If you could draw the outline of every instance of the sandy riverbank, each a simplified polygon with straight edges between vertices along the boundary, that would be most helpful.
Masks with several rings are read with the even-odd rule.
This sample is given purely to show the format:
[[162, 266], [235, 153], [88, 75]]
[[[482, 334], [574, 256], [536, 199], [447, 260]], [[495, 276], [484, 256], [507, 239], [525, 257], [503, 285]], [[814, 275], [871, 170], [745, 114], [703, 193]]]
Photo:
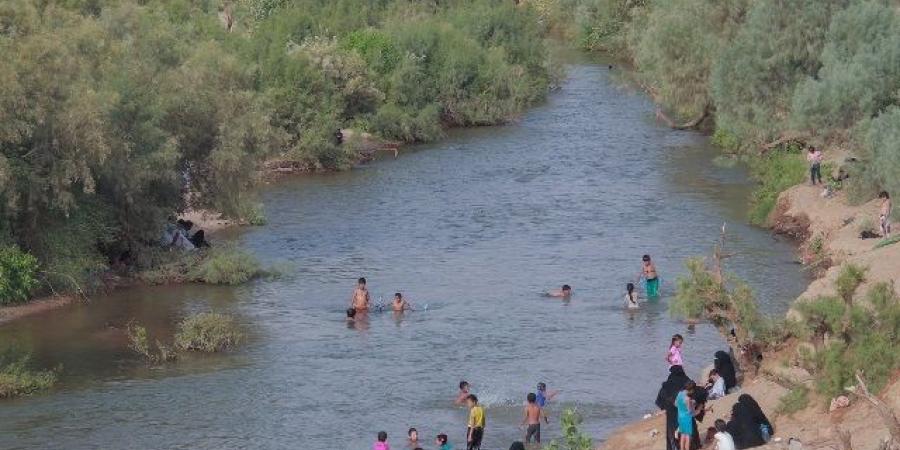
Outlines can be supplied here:
[[[900, 243], [876, 249], [879, 239], [859, 239], [859, 226], [865, 219], [876, 220], [879, 202], [875, 200], [856, 206], [848, 204], [845, 193], [840, 192], [830, 198], [823, 198], [820, 187], [797, 185], [780, 194], [778, 205], [771, 218], [773, 229], [801, 238], [801, 249], [809, 249], [811, 245], [821, 243], [822, 251], [818, 253], [825, 256], [830, 264], [796, 301], [802, 301], [822, 295], [835, 294], [834, 282], [843, 264], [851, 263], [867, 268], [866, 280], [859, 290], [864, 293], [871, 285], [880, 282], [893, 282], [895, 286], [900, 286]], [[812, 395], [809, 407], [791, 416], [780, 416], [775, 413], [780, 399], [788, 390], [764, 374], [746, 382], [742, 389], [754, 397], [773, 421], [779, 440], [759, 449], [786, 449], [788, 438], [793, 437], [802, 440], [804, 449], [842, 449], [836, 430], [837, 426], [851, 433], [853, 448], [859, 450], [875, 449], [882, 438], [888, 435], [887, 428], [872, 407], [862, 399], [851, 397], [851, 407], [828, 412], [828, 400]], [[614, 432], [599, 448], [606, 450], [665, 450], [664, 415], [631, 423]], [[717, 417], [726, 419], [737, 396], [731, 395], [712, 403], [715, 411], [701, 426], [705, 430]], [[900, 377], [896, 377], [880, 397], [900, 412]], [[787, 355], [769, 355], [760, 373], [785, 373]], [[658, 386], [648, 388], [648, 407], [652, 408], [652, 402]]]

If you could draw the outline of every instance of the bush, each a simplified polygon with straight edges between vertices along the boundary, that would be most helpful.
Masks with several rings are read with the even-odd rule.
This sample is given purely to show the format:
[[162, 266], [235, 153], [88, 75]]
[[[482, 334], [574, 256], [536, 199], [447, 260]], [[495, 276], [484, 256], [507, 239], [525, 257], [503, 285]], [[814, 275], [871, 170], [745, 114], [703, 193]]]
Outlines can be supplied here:
[[34, 394], [51, 388], [57, 380], [56, 371], [35, 371], [30, 368], [31, 360], [30, 355], [17, 356], [15, 351], [8, 349], [0, 353], [0, 399]]
[[37, 278], [38, 263], [36, 258], [14, 246], [8, 247], [0, 247], [0, 305], [7, 305], [25, 302], [29, 300], [33, 291], [37, 286], [38, 282]]
[[659, 101], [682, 117], [692, 120], [713, 108], [709, 82], [713, 65], [740, 26], [747, 9], [748, 0], [727, 0], [712, 2], [705, 0], [672, 0], [652, 4], [639, 26], [632, 27], [629, 36], [630, 47], [640, 75], [653, 89], [655, 99]]
[[573, 409], [567, 409], [563, 411], [561, 418], [561, 424], [562, 438], [559, 440], [553, 440], [546, 448], [549, 450], [593, 450], [593, 441], [591, 437], [579, 430], [582, 420], [581, 416]]
[[199, 264], [189, 270], [189, 279], [210, 284], [218, 284], [235, 285], [247, 282], [266, 273], [256, 258], [245, 251], [228, 246], [213, 248]]
[[788, 188], [801, 182], [805, 179], [807, 168], [805, 161], [799, 156], [797, 148], [789, 151], [773, 151], [762, 157], [752, 159], [750, 164], [752, 176], [761, 184], [752, 194], [749, 216], [751, 223], [759, 225], [766, 225], [772, 212], [776, 205], [779, 194]]
[[150, 341], [150, 336], [148, 330], [144, 327], [131, 322], [126, 329], [126, 333], [129, 340], [129, 348], [136, 353], [140, 355], [149, 362], [155, 364], [170, 361], [176, 359], [177, 355], [167, 346], [158, 340], [155, 341], [155, 346]]
[[809, 404], [809, 389], [806, 387], [801, 385], [793, 388], [786, 394], [779, 399], [779, 402], [776, 408], [776, 414], [781, 415], [792, 415], [797, 412], [804, 410]]
[[175, 339], [176, 348], [187, 351], [216, 352], [227, 350], [235, 346], [242, 340], [243, 336], [236, 322], [231, 316], [215, 313], [201, 313], [186, 318], [179, 324]]

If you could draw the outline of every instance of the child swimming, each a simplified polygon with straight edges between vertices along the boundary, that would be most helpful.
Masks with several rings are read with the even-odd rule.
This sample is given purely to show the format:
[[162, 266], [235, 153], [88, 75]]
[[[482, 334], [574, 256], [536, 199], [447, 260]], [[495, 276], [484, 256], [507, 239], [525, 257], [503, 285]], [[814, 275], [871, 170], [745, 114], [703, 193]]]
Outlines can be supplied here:
[[635, 287], [633, 283], [627, 283], [626, 288], [625, 305], [627, 309], [637, 309], [641, 306], [639, 306], [637, 294], [634, 293]]
[[402, 312], [405, 310], [410, 310], [412, 309], [409, 303], [403, 298], [401, 293], [397, 292], [394, 296], [394, 299], [392, 303], [392, 307], [393, 311], [398, 312]]
[[464, 380], [459, 382], [459, 391], [457, 396], [454, 402], [455, 405], [464, 405], [467, 399], [470, 394], [470, 384]]
[[552, 297], [562, 298], [566, 298], [570, 297], [572, 293], [572, 289], [570, 285], [564, 284], [561, 289], [557, 289], [551, 290], [546, 293], [547, 296]]

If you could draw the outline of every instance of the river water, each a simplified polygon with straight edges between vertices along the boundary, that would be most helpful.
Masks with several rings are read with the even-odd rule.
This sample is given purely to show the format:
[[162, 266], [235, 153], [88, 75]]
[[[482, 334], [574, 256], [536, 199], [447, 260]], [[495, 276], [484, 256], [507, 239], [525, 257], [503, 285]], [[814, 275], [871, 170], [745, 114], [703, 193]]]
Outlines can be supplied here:
[[[238, 232], [234, 237], [266, 263], [288, 263], [289, 277], [234, 287], [182, 286], [130, 289], [1, 327], [0, 342], [14, 342], [46, 366], [62, 365], [62, 383], [50, 394], [0, 403], [0, 449], [369, 449], [378, 431], [387, 430], [394, 447], [401, 447], [408, 426], [417, 427], [430, 445], [436, 432], [447, 432], [458, 449], [464, 441], [466, 411], [451, 405], [459, 380], [468, 379], [487, 408], [486, 449], [504, 449], [522, 434], [517, 428], [524, 398], [540, 380], [561, 392], [549, 411], [555, 418], [563, 407], [574, 406], [584, 415], [586, 430], [600, 439], [615, 427], [653, 410], [656, 390], [668, 371], [663, 356], [672, 333], [686, 334], [686, 366], [696, 374], [724, 344], [710, 325], [699, 325], [694, 332], [668, 316], [667, 303], [686, 257], [708, 253], [724, 221], [728, 223], [732, 270], [750, 280], [767, 312], [780, 313], [805, 286], [789, 245], [774, 241], [765, 231], [745, 225], [746, 200], [752, 187], [741, 168], [719, 168], [710, 163], [715, 154], [701, 135], [669, 130], [654, 123], [652, 102], [619, 83], [605, 65], [585, 62], [571, 65], [564, 88], [510, 126], [455, 131], [439, 143], [404, 150], [401, 158], [381, 160], [351, 172], [291, 179], [263, 189], [269, 225]], [[247, 344], [231, 354], [189, 357], [166, 367], [147, 367], [126, 350], [120, 328], [133, 318], [163, 340], [172, 336], [172, 323], [189, 313], [210, 310], [234, 313], [250, 332]], [[368, 322], [348, 327], [342, 313], [358, 276], [367, 276], [375, 299], [400, 291], [426, 311], [372, 314]], [[663, 281], [663, 299], [632, 314], [623, 310], [624, 285], [637, 274], [643, 253], [655, 256]], [[572, 285], [576, 294], [566, 302], [538, 295], [565, 282]], [[545, 439], [560, 434], [556, 421], [544, 430]]]

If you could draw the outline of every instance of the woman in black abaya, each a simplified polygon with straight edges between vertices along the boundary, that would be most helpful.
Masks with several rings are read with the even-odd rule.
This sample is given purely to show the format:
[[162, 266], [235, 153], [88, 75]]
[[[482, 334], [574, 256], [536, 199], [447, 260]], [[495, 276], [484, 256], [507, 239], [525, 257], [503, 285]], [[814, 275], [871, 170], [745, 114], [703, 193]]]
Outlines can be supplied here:
[[724, 351], [717, 351], [714, 356], [714, 366], [719, 375], [723, 378], [725, 386], [726, 393], [737, 385], [736, 372], [733, 362], [729, 354]]
[[[678, 427], [677, 419], [678, 415], [678, 411], [675, 405], [675, 399], [678, 394], [691, 379], [685, 373], [681, 365], [670, 366], [670, 374], [667, 380], [663, 382], [655, 402], [658, 407], [666, 412], [666, 434], [667, 450], [679, 450], [677, 439], [675, 437], [675, 431]], [[700, 447], [700, 440], [698, 428], [695, 419], [691, 448], [694, 450]]]

